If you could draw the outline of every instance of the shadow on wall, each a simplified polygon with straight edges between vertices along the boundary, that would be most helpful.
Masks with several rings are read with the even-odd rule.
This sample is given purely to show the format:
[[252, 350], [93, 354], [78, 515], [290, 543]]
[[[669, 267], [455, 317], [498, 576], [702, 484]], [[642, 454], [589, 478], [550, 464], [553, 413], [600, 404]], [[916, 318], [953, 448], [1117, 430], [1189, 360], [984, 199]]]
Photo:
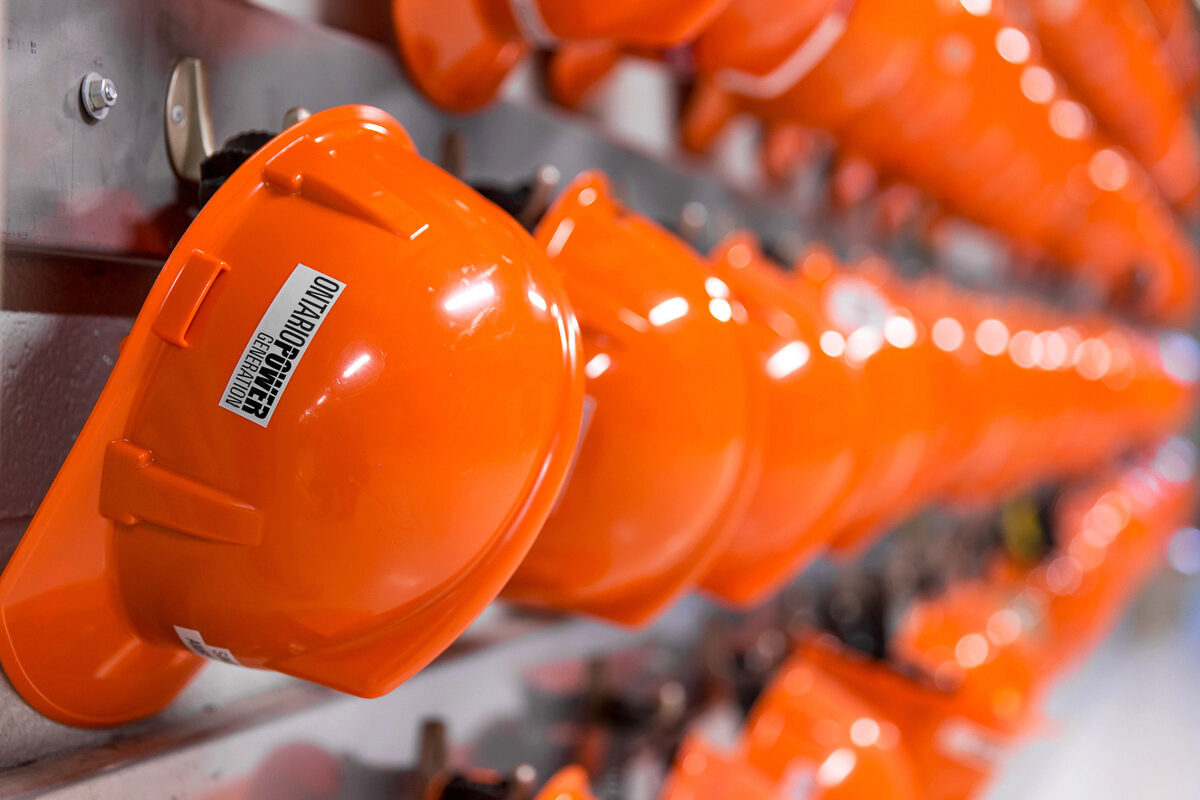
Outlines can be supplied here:
[[0, 316], [0, 452], [0, 554], [5, 564], [25, 527], [15, 520], [31, 516], [41, 501], [94, 404], [114, 364], [121, 339], [129, 333], [133, 320], [128, 317], [56, 314], [24, 311], [1, 311]]

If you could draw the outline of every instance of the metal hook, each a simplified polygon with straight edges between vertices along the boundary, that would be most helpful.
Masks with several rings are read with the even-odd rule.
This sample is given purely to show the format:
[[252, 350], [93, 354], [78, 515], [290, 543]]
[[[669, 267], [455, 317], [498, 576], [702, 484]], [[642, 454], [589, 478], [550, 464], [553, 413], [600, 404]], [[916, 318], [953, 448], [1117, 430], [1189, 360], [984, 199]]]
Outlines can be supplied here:
[[447, 732], [445, 722], [439, 718], [431, 718], [423, 721], [420, 732], [416, 768], [414, 777], [416, 785], [416, 795], [422, 798], [435, 777], [447, 768], [448, 756]]
[[206, 70], [202, 59], [187, 56], [179, 60], [172, 69], [167, 87], [164, 108], [164, 126], [168, 156], [172, 168], [178, 178], [194, 183], [200, 182], [200, 165], [215, 149], [211, 111]]
[[465, 138], [459, 129], [448, 129], [443, 134], [439, 143], [439, 154], [438, 163], [450, 174], [461, 179], [464, 173], [465, 167], [466, 149]]
[[536, 170], [531, 183], [528, 199], [516, 215], [517, 221], [527, 228], [532, 227], [544, 214], [552, 201], [560, 181], [561, 176], [559, 170], [551, 165], [543, 165]]
[[532, 765], [524, 763], [517, 766], [510, 775], [509, 787], [504, 800], [532, 800], [537, 780], [537, 771]]
[[693, 200], [685, 204], [681, 209], [677, 226], [678, 233], [683, 240], [693, 247], [698, 249], [701, 245], [709, 216], [708, 208], [698, 201]]

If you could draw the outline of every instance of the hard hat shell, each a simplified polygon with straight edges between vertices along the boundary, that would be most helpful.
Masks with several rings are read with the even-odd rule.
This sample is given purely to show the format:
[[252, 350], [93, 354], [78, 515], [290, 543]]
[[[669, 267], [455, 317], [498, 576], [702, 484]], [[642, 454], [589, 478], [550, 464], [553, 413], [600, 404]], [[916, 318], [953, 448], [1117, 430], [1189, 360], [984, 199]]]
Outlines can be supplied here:
[[[957, 713], [952, 695], [878, 661], [856, 654], [824, 638], [809, 643], [797, 652], [796, 659], [805, 661], [883, 716], [891, 726], [887, 730], [898, 734], [900, 752], [912, 781], [910, 795], [945, 800], [975, 796], [993, 773], [996, 760], [1014, 738], [988, 729]], [[892, 796], [885, 792], [877, 795], [847, 793], [848, 797], [867, 796]]]
[[638, 0], [613, 0], [582, 2], [575, 0], [392, 0], [393, 18], [400, 51], [414, 83], [436, 104], [451, 111], [466, 112], [476, 110], [490, 102], [513, 67], [533, 46], [548, 47], [562, 41], [610, 41], [623, 44], [663, 47], [681, 43], [699, 31], [723, 5], [725, 0], [672, 0], [647, 4]]
[[792, 290], [788, 277], [762, 254], [752, 234], [735, 233], [719, 243], [711, 257], [715, 276], [727, 285], [748, 316], [744, 330], [749, 346], [748, 360], [753, 384], [762, 396], [763, 434], [760, 472], [754, 483], [752, 498], [730, 541], [701, 582], [706, 590], [723, 599], [740, 605], [758, 602], [801, 570], [809, 560], [819, 555], [833, 534], [841, 497], [850, 491], [863, 457], [855, 431], [862, 424], [858, 387], [850, 369], [821, 350], [817, 309]]
[[800, 787], [809, 786], [811, 792], [802, 796], [832, 800], [836, 798], [886, 797], [904, 800], [915, 797], [913, 776], [895, 726], [877, 709], [802, 656], [794, 656], [782, 667], [755, 706], [747, 720], [742, 745], [743, 758], [775, 783], [782, 797], [801, 796]]
[[587, 775], [582, 767], [573, 765], [564, 768], [555, 773], [537, 796], [535, 800], [596, 800], [590, 789]]
[[404, 129], [379, 109], [350, 105], [316, 114], [277, 136], [239, 168], [200, 213], [168, 260], [134, 325], [102, 396], [0, 581], [0, 662], [24, 698], [49, 717], [78, 726], [112, 726], [161, 709], [208, 657], [278, 671], [366, 697], [388, 692], [441, 652], [495, 596], [528, 549], [560, 489], [577, 441], [583, 399], [578, 330], [556, 270], [518, 224], [456, 179], [417, 155]]
[[1037, 690], [1041, 648], [1019, 620], [1007, 613], [1009, 593], [982, 580], [955, 583], [940, 597], [915, 603], [901, 621], [889, 645], [895, 657], [917, 667], [933, 678], [936, 687], [946, 693], [945, 700], [956, 715], [1003, 735], [1016, 735], [1028, 730], [1038, 699]]
[[683, 743], [675, 759], [675, 763], [660, 795], [660, 800], [773, 800], [782, 798], [770, 781], [737, 754], [723, 754], [696, 735], [690, 735]]
[[1176, 83], [1190, 100], [1194, 101], [1200, 81], [1200, 29], [1186, 0], [1147, 0], [1146, 5], [1152, 13], [1169, 58], [1171, 71]]
[[1194, 513], [1196, 494], [1194, 445], [1176, 436], [1161, 443], [1152, 453], [1117, 473], [1105, 475], [1076, 488], [1061, 499], [1055, 513], [1057, 534], [1056, 551], [1026, 577], [1023, 598], [1041, 612], [1043, 639], [1042, 672], [1053, 677], [1090, 652], [1117, 623], [1128, 602], [1160, 562], [1167, 541]]
[[[923, 482], [923, 466], [940, 444], [932, 411], [935, 405], [930, 378], [935, 365], [924, 334], [914, 317], [876, 273], [862, 264], [856, 269], [834, 268], [831, 262], [819, 272], [799, 268], [792, 278], [792, 290], [819, 303], [827, 333], [822, 335], [822, 348], [838, 357], [859, 374], [868, 408], [863, 420], [875, 444], [865, 458], [863, 470], [852, 497], [846, 501], [834, 547], [855, 550], [867, 543], [885, 525], [902, 517], [927, 498]], [[802, 260], [812, 264], [807, 254]]]
[[699, 255], [674, 236], [615, 202], [606, 179], [597, 173], [585, 173], [572, 182], [538, 226], [535, 235], [560, 271], [581, 325], [588, 399], [593, 406], [578, 456], [566, 488], [537, 541], [504, 593], [511, 599], [540, 606], [582, 611], [627, 624], [641, 623], [695, 584], [729, 539], [732, 523], [745, 507], [752, 452], [747, 380], [737, 319]]
[[[1081, 4], [1060, 9], [1050, 4], [1027, 1], [1016, 5], [1029, 13], [1040, 44], [1050, 60], [1105, 128], [1110, 131], [1151, 171], [1166, 197], [1178, 205], [1200, 190], [1200, 141], [1188, 111], [1186, 98], [1175, 80], [1166, 46], [1160, 38], [1153, 14], [1145, 3], [1128, 0], [1098, 4]], [[1103, 68], [1104, 61], [1126, 64], [1129, 68], [1110, 72]]]
[[[706, 151], [722, 129], [738, 112], [748, 112], [770, 124], [789, 122], [826, 129], [881, 170], [911, 182], [968, 217], [1004, 231], [1023, 247], [1052, 257], [1102, 292], [1146, 317], [1184, 321], [1197, 304], [1196, 254], [1168, 207], [1143, 171], [1110, 146], [1103, 131], [1095, 131], [1084, 108], [1057, 89], [1036, 48], [1023, 59], [1008, 59], [995, 44], [1011, 23], [998, 8], [982, 15], [936, 0], [899, 4], [878, 0], [796, 3], [779, 0], [734, 0], [690, 47], [698, 76], [680, 127], [684, 148]], [[1174, 169], [1181, 193], [1195, 183], [1196, 132], [1186, 128], [1170, 137], [1181, 153], [1159, 169]], [[1047, 96], [1031, 103], [1026, 77], [1045, 75]], [[1061, 113], [1079, 119], [1070, 132], [1056, 121]], [[1116, 165], [1108, 176], [1098, 176], [1105, 164]]]

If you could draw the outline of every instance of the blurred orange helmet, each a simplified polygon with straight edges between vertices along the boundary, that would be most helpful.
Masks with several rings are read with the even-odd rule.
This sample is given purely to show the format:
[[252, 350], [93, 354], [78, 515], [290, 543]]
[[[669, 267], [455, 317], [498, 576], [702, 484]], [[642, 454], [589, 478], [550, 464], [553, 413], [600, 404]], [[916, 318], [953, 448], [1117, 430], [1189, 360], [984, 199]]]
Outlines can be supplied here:
[[1129, 600], [1160, 562], [1168, 540], [1193, 514], [1196, 494], [1194, 445], [1177, 436], [1161, 443], [1150, 456], [1117, 473], [1108, 475], [1077, 488], [1062, 497], [1055, 514], [1057, 537], [1055, 552], [1028, 576], [1024, 596], [1043, 615], [1044, 667], [1052, 676], [1089, 651], [1118, 621]]
[[466, 112], [478, 109], [493, 99], [512, 68], [533, 47], [551, 47], [561, 41], [613, 41], [632, 45], [665, 46], [681, 43], [701, 29], [727, 0], [673, 0], [651, 3], [628, 0], [579, 2], [575, 0], [392, 0], [393, 18], [400, 50], [412, 79], [433, 102], [451, 111]]
[[388, 692], [441, 652], [499, 592], [537, 534], [562, 484], [577, 440], [583, 397], [578, 330], [559, 277], [541, 250], [516, 223], [459, 181], [417, 155], [404, 129], [378, 109], [351, 105], [315, 114], [272, 140], [236, 171], [200, 213], [166, 263], [133, 328], [101, 397], [0, 582], [0, 659], [10, 680], [34, 707], [56, 720], [79, 726], [109, 726], [151, 714], [171, 700], [206, 658], [282, 672], [366, 697]]
[[583, 611], [627, 624], [642, 622], [694, 585], [729, 538], [731, 524], [745, 507], [751, 447], [747, 381], [738, 327], [724, 289], [713, 284], [701, 258], [677, 238], [615, 202], [606, 179], [597, 173], [584, 173], [572, 183], [540, 223], [534, 235], [560, 271], [581, 325], [590, 417], [569, 483], [536, 543], [504, 593], [514, 600], [535, 605]]
[[[1026, 0], [1015, 5], [1029, 14], [1046, 57], [1108, 130], [1145, 165], [1169, 200], [1179, 205], [1200, 190], [1200, 142], [1186, 102], [1186, 98], [1176, 80], [1170, 55], [1158, 32], [1155, 17], [1143, 0], [1115, 0], [1067, 5]], [[1123, 69], [1111, 69], [1113, 63], [1123, 65]]]
[[820, 330], [817, 309], [792, 290], [786, 274], [763, 255], [751, 234], [739, 233], [726, 238], [711, 254], [714, 273], [748, 314], [743, 336], [748, 340], [748, 367], [760, 397], [759, 410], [763, 427], [760, 470], [749, 506], [730, 542], [702, 581], [704, 588], [723, 599], [742, 604], [756, 603], [785, 583], [821, 552], [836, 530], [834, 526], [842, 497], [851, 489], [862, 454], [857, 428], [862, 424], [857, 385], [847, 366], [819, 349]]
[[560, 770], [552, 776], [534, 800], [596, 800], [590, 790], [586, 772], [580, 766], [570, 766]]
[[915, 797], [913, 779], [896, 727], [876, 710], [813, 664], [795, 655], [783, 666], [754, 707], [747, 721], [742, 746], [745, 759], [774, 783], [782, 797], [806, 797], [818, 800], [841, 798], [885, 797], [900, 800]]
[[937, 689], [944, 692], [956, 715], [1004, 735], [1015, 735], [1026, 731], [1038, 698], [1041, 651], [1019, 614], [1008, 605], [1012, 595], [1002, 586], [994, 586], [983, 581], [971, 581], [952, 584], [944, 594], [936, 599], [918, 602], [908, 611], [890, 643], [893, 656], [931, 676]]
[[910, 794], [937, 800], [957, 800], [975, 795], [992, 774], [996, 762], [1011, 739], [958, 714], [954, 696], [885, 663], [858, 655], [825, 639], [812, 642], [796, 654], [886, 717], [891, 726], [883, 729], [890, 735], [895, 733], [912, 781]]
[[659, 796], [661, 800], [781, 800], [772, 783], [751, 765], [737, 756], [721, 753], [694, 734], [685, 740], [676, 757], [675, 764]]
[[865, 259], [857, 268], [848, 269], [816, 250], [802, 255], [792, 281], [792, 290], [818, 302], [825, 330], [820, 337], [820, 348], [858, 374], [866, 408], [862, 417], [872, 445], [852, 496], [846, 501], [835, 544], [839, 548], [859, 548], [886, 523], [899, 519], [929, 497], [928, 461], [940, 445], [934, 391], [930, 378], [935, 367], [926, 333], [891, 284], [891, 280], [879, 259]]

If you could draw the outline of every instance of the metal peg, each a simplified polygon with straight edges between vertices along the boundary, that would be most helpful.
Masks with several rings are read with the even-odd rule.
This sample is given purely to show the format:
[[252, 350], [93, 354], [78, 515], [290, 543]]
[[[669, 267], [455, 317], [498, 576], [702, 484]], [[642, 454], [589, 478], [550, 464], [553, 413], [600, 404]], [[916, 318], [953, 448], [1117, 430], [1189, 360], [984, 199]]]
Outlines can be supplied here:
[[561, 178], [559, 170], [551, 165], [544, 165], [536, 171], [531, 184], [531, 190], [527, 201], [517, 215], [517, 219], [524, 227], [531, 227], [543, 216], [553, 199]]
[[283, 117], [282, 124], [282, 128], [286, 129], [311, 116], [311, 111], [304, 107], [298, 105], [287, 110]]
[[204, 64], [200, 58], [188, 57], [179, 60], [173, 68], [168, 83], [164, 108], [165, 113], [164, 126], [169, 161], [174, 172], [180, 179], [196, 183], [200, 181], [200, 165], [215, 149], [207, 77]]
[[537, 781], [537, 771], [531, 764], [520, 764], [515, 769], [510, 777], [508, 789], [505, 796], [505, 800], [532, 800], [535, 790], [535, 785]]
[[682, 239], [694, 247], [700, 247], [709, 216], [707, 208], [701, 203], [697, 201], [690, 201], [683, 206], [680, 213], [677, 229]]

